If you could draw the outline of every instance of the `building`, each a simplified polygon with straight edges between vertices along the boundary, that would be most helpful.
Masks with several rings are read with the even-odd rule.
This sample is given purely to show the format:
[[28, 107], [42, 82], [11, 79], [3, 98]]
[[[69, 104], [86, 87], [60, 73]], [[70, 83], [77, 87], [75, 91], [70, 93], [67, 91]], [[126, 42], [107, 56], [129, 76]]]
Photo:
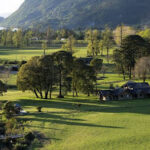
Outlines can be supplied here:
[[128, 82], [122, 86], [122, 87], [111, 90], [103, 90], [99, 91], [99, 96], [101, 101], [105, 101], [118, 100], [124, 100], [135, 99], [146, 98], [150, 97], [150, 85], [147, 83], [138, 83], [130, 81]]

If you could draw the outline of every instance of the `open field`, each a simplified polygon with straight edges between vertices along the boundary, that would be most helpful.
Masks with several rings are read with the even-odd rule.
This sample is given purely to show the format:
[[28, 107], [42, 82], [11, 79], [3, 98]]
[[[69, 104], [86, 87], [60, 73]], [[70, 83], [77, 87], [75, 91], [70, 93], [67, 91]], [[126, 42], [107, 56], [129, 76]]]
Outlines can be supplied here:
[[[87, 97], [82, 95], [78, 98], [73, 98], [68, 96], [64, 99], [59, 99], [53, 98], [53, 100], [41, 100], [33, 98], [31, 93], [23, 93], [16, 91], [11, 91], [7, 93], [8, 94], [0, 99], [2, 100], [10, 100], [21, 104], [25, 110], [29, 111], [29, 114], [23, 117], [28, 121], [28, 130], [40, 131], [40, 132], [44, 133], [47, 139], [45, 145], [40, 149], [45, 150], [107, 150], [134, 150], [132, 149], [141, 150], [150, 150], [150, 128], [149, 130], [150, 118], [149, 116], [150, 112], [150, 100], [144, 100], [120, 101], [108, 102], [101, 105], [96, 97]], [[43, 106], [43, 113], [38, 113], [36, 109], [37, 106]], [[77, 104], [82, 104], [80, 108], [77, 107]], [[31, 149], [36, 149], [36, 144], [35, 146]]]
[[[43, 55], [43, 50], [41, 49], [10, 49], [12, 48], [8, 49], [5, 49], [1, 48], [0, 51], [0, 59], [3, 60], [14, 60], [19, 61], [24, 60], [28, 60], [32, 57], [35, 56], [39, 56]], [[75, 47], [74, 54], [75, 57], [86, 57], [87, 55], [87, 47]], [[46, 50], [46, 54], [50, 54], [57, 51], [61, 50], [63, 49], [52, 47], [54, 48], [50, 48]], [[104, 56], [99, 56], [102, 60], [103, 58], [104, 63], [107, 63], [106, 56], [106, 51], [104, 51]], [[110, 50], [110, 55], [112, 55], [113, 51], [113, 49]], [[110, 62], [111, 63], [112, 63], [111, 59]]]
[[[149, 126], [150, 122], [150, 100], [148, 99], [135, 100], [125, 101], [115, 101], [103, 103], [100, 103], [97, 96], [88, 97], [82, 94], [77, 97], [72, 98], [71, 94], [67, 96], [63, 99], [57, 99], [57, 93], [54, 94], [52, 100], [36, 99], [31, 92], [27, 92], [23, 93], [19, 91], [15, 88], [11, 88], [3, 97], [0, 97], [0, 101], [12, 101], [15, 103], [20, 103], [24, 110], [29, 112], [26, 116], [19, 116], [27, 121], [26, 129], [33, 131], [37, 131], [43, 133], [46, 137], [44, 145], [37, 143], [33, 145], [32, 150], [38, 150], [36, 149], [47, 150], [150, 150], [150, 130]], [[27, 60], [34, 56], [39, 56], [43, 54], [43, 50], [16, 50], [12, 49], [4, 50], [0, 49], [0, 59], [9, 60]], [[123, 80], [122, 76], [115, 73], [112, 62], [108, 65], [108, 70], [107, 70], [104, 78], [98, 81], [98, 89], [105, 89], [109, 88], [111, 82], [116, 86], [120, 86], [126, 82]], [[77, 57], [86, 57], [86, 47], [78, 47], [74, 55]], [[12, 87], [16, 86], [16, 79], [17, 75], [12, 74], [8, 83]], [[53, 53], [61, 49], [49, 49], [46, 53]], [[36, 107], [43, 106], [42, 113], [38, 113]], [[101, 73], [99, 76], [100, 77], [104, 76]], [[78, 107], [78, 104], [81, 104], [81, 107]], [[106, 63], [106, 59], [104, 59], [104, 63]]]

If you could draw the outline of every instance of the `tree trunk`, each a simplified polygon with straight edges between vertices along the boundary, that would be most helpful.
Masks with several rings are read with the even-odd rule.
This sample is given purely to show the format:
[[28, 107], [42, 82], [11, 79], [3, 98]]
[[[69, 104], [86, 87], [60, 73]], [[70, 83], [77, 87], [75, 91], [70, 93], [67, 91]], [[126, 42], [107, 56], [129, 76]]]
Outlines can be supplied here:
[[132, 77], [132, 70], [130, 66], [129, 68], [129, 79], [133, 78]]
[[97, 77], [96, 79], [96, 97], [98, 92], [97, 83]]
[[72, 93], [73, 91], [73, 97], [75, 97], [74, 92], [74, 87]]
[[78, 93], [76, 89], [76, 97], [78, 97]]
[[58, 98], [64, 98], [62, 95], [62, 73], [60, 68], [60, 72], [59, 83], [59, 94]]
[[42, 91], [39, 91], [40, 95], [40, 98], [43, 99], [43, 96]]
[[126, 80], [125, 73], [123, 66], [121, 64], [122, 68], [123, 79]]
[[36, 98], [40, 98], [39, 97], [37, 93], [36, 90], [33, 90], [34, 94], [35, 94]]
[[52, 84], [49, 91], [49, 96], [51, 100], [52, 98]]
[[109, 65], [109, 48], [107, 46], [107, 61]]
[[45, 91], [45, 99], [48, 99], [48, 91], [49, 90]]
[[101, 55], [102, 57], [103, 55], [103, 48], [102, 46]]

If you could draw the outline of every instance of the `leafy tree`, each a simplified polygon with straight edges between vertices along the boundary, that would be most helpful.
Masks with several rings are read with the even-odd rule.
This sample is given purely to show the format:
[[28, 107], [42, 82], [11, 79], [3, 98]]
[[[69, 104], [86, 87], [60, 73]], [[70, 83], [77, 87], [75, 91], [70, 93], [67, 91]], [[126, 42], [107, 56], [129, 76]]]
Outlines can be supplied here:
[[7, 31], [4, 30], [3, 32], [2, 30], [1, 41], [2, 46], [6, 46], [7, 41], [6, 43], [7, 35]]
[[43, 41], [42, 43], [43, 55], [46, 55], [47, 43], [47, 41]]
[[23, 33], [21, 29], [17, 31], [16, 31], [13, 36], [13, 43], [15, 47], [19, 48], [23, 46]]
[[10, 30], [7, 31], [6, 42], [7, 47], [8, 46], [12, 46], [13, 44], [13, 38], [12, 40], [13, 36], [13, 32]]
[[52, 34], [52, 29], [49, 27], [51, 26], [49, 26], [46, 32], [46, 39], [48, 43], [50, 43]]
[[91, 92], [92, 94], [94, 91], [94, 83], [96, 82], [96, 78], [95, 71], [93, 68], [94, 67], [88, 66], [86, 65], [83, 60], [79, 59], [75, 59], [73, 65], [72, 74], [71, 72], [72, 82], [72, 86], [73, 96], [74, 96], [76, 92], [76, 96], [78, 96], [79, 91], [85, 93], [86, 95], [87, 93], [89, 97]]
[[62, 94], [62, 87], [64, 87], [66, 80], [71, 71], [72, 68], [73, 58], [71, 53], [64, 51], [60, 51], [53, 54], [53, 55], [55, 66], [56, 66], [58, 71], [57, 74], [59, 86], [59, 96], [57, 97], [62, 98], [65, 97]]
[[139, 35], [145, 39], [149, 41], [150, 41], [150, 28], [146, 28], [146, 29], [138, 32], [138, 36]]
[[[53, 89], [53, 85], [54, 85], [56, 81], [55, 78], [56, 77], [55, 73], [56, 73], [54, 65], [53, 58], [51, 55], [46, 55], [48, 56], [38, 57], [34, 57], [21, 67], [18, 74], [17, 79], [17, 85], [20, 90], [24, 91], [28, 90], [33, 91], [37, 98], [43, 98], [43, 96], [46, 100], [48, 98], [48, 94], [50, 94], [50, 98], [51, 98], [51, 94]], [[43, 95], [44, 93], [44, 97]]]
[[[132, 77], [132, 70], [133, 70], [135, 66], [136, 60], [144, 56], [146, 56], [150, 55], [150, 49], [149, 51], [150, 44], [147, 42], [141, 37], [137, 35], [131, 35], [127, 37], [122, 41], [121, 49], [115, 51], [115, 55], [117, 54], [119, 58], [119, 53], [120, 55], [120, 59], [116, 59], [116, 63], [116, 64], [121, 63], [122, 63], [123, 67], [122, 66], [122, 70], [126, 70], [124, 71], [128, 72], [129, 78], [130, 80]], [[116, 56], [114, 57], [116, 58]]]
[[0, 95], [3, 96], [3, 93], [7, 92], [7, 88], [5, 84], [0, 80]]
[[99, 48], [101, 55], [102, 56], [103, 56], [104, 46], [104, 41], [102, 40], [100, 40], [99, 44]]
[[121, 44], [124, 38], [125, 38], [130, 35], [135, 35], [136, 33], [136, 32], [132, 27], [123, 25], [122, 23], [121, 25], [116, 27], [116, 28], [113, 32], [113, 34], [115, 41], [117, 45], [121, 46]]
[[110, 49], [113, 45], [114, 44], [112, 32], [110, 28], [108, 27], [106, 27], [104, 31], [102, 33], [103, 44], [107, 51], [107, 61], [109, 64], [109, 51]]
[[78, 95], [79, 90], [80, 92], [79, 88], [80, 90], [80, 83], [81, 85], [80, 81], [82, 77], [83, 79], [82, 75], [83, 77], [83, 73], [82, 72], [85, 66], [85, 64], [83, 60], [79, 59], [75, 59], [73, 63], [73, 66], [71, 74], [72, 80], [72, 84], [73, 98], [75, 95], [75, 93], [77, 97]]
[[145, 82], [150, 72], [150, 57], [143, 57], [141, 58], [137, 61], [137, 62], [135, 66], [135, 75], [141, 79], [144, 81], [142, 82]]
[[67, 52], [69, 52], [73, 54], [74, 51], [75, 39], [72, 35], [68, 37], [67, 41], [63, 46], [62, 44], [62, 49], [67, 50]]
[[86, 33], [86, 39], [88, 42], [88, 55], [96, 56], [95, 55], [97, 56], [100, 52], [99, 49], [99, 40], [98, 39], [99, 35], [99, 31], [97, 30], [88, 30]]
[[31, 39], [33, 35], [33, 31], [31, 30], [29, 30], [25, 32], [24, 39], [23, 38], [24, 42], [25, 47], [26, 46], [30, 46], [31, 42]]
[[90, 63], [90, 64], [93, 68], [95, 70], [96, 76], [96, 95], [97, 93], [97, 77], [100, 72], [102, 68], [103, 60], [102, 59], [94, 58]]
[[113, 56], [113, 61], [114, 61], [116, 65], [117, 71], [119, 71], [119, 73], [122, 73], [124, 81], [126, 79], [125, 70], [125, 65], [123, 64], [123, 60], [121, 51], [117, 49], [115, 51], [114, 49]]
[[81, 91], [89, 96], [90, 96], [91, 93], [94, 93], [94, 90], [96, 79], [95, 71], [94, 71], [93, 67], [85, 65], [84, 69], [82, 71], [82, 75], [80, 81], [80, 87], [79, 88]]

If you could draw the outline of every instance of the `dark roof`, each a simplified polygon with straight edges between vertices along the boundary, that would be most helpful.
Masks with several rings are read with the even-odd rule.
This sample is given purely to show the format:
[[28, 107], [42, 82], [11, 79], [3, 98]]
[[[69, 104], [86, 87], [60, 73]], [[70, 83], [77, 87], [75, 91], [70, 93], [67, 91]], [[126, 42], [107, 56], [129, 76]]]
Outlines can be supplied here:
[[111, 90], [100, 90], [102, 91], [98, 92], [104, 96], [113, 95], [113, 91]]
[[85, 58], [80, 58], [80, 60], [84, 61], [85, 64], [90, 64], [91, 60], [92, 62], [93, 57], [87, 57]]
[[124, 88], [126, 87], [134, 89], [146, 88], [150, 88], [149, 84], [145, 82], [143, 83], [138, 83], [130, 81], [128, 82], [121, 87]]
[[122, 94], [126, 92], [133, 95], [144, 94], [150, 94], [150, 88], [149, 84], [145, 82], [146, 83], [138, 83], [130, 81], [129, 81], [120, 88], [119, 88], [112, 90], [102, 90], [98, 93], [104, 96], [117, 96]]
[[124, 90], [123, 88], [118, 88], [113, 90], [113, 94], [116, 96], [121, 94], [125, 91]]

